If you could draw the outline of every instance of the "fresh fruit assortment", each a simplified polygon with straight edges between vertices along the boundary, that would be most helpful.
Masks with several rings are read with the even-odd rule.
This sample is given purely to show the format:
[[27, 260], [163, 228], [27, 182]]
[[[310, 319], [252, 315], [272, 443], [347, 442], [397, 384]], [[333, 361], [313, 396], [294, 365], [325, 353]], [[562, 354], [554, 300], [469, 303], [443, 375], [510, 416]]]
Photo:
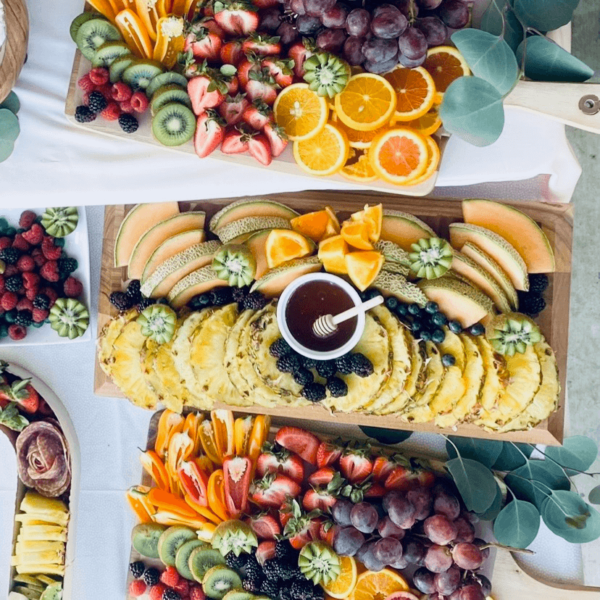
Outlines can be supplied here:
[[[140, 406], [153, 409], [159, 402], [179, 413], [185, 405], [210, 410], [219, 401], [235, 406], [309, 406], [316, 402], [330, 410], [394, 416], [408, 423], [432, 422], [443, 428], [469, 421], [495, 433], [527, 429], [547, 418], [557, 408], [559, 388], [556, 360], [534, 319], [518, 311], [519, 301], [544, 290], [549, 278], [538, 271], [554, 269], [552, 250], [539, 226], [516, 209], [485, 200], [464, 201], [464, 222], [451, 223], [448, 241], [415, 216], [375, 205], [354, 213], [341, 223], [331, 207], [301, 215], [284, 205], [270, 200], [253, 199], [236, 201], [215, 214], [208, 223], [209, 233], [220, 240], [206, 241], [204, 212], [180, 213], [177, 203], [137, 206], [123, 220], [115, 245], [115, 264], [127, 268], [132, 279], [125, 290], [111, 293], [111, 302], [120, 313], [106, 325], [99, 341], [99, 363], [127, 397]], [[383, 293], [386, 303], [367, 313], [364, 334], [352, 352], [333, 361], [316, 361], [297, 354], [281, 337], [276, 316], [277, 298], [296, 277], [323, 269], [349, 279], [366, 300]], [[484, 227], [489, 212], [491, 229]]]
[[49, 208], [40, 216], [30, 210], [23, 211], [19, 219], [18, 228], [14, 227], [4, 218], [0, 218], [0, 339], [9, 337], [16, 342], [26, 338], [29, 327], [39, 328], [47, 324], [61, 337], [76, 338], [84, 334], [89, 324], [89, 312], [79, 299], [83, 293], [83, 285], [75, 275], [79, 265], [76, 260], [69, 257], [65, 250], [66, 237], [76, 229], [78, 222], [78, 213], [76, 207]]
[[[160, 415], [154, 445], [142, 455], [142, 463], [154, 487], [134, 486], [126, 496], [140, 521], [132, 533], [133, 556], [129, 592], [133, 598], [145, 594], [163, 600], [206, 598], [237, 600], [318, 600], [328, 598], [413, 600], [421, 593], [461, 600], [483, 599], [490, 594], [490, 582], [479, 572], [488, 554], [484, 541], [475, 537], [474, 520], [439, 464], [435, 472], [426, 460], [409, 458], [356, 442], [322, 440], [307, 430], [286, 425], [270, 436], [270, 418], [261, 415], [235, 418], [230, 411], [216, 410], [207, 415], [191, 411], [185, 416], [166, 410]], [[406, 570], [415, 570], [411, 592]]]

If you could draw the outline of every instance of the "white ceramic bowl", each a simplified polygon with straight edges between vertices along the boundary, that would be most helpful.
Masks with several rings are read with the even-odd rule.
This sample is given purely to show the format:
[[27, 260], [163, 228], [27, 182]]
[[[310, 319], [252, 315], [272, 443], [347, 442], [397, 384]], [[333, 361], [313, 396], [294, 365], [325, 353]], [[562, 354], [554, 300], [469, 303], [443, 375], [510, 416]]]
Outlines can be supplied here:
[[[287, 286], [278, 301], [277, 314], [278, 325], [283, 337], [294, 350], [303, 356], [317, 360], [330, 360], [344, 355], [351, 351], [358, 343], [363, 333], [365, 325], [365, 316], [363, 312], [359, 313], [355, 330], [353, 335], [344, 345], [337, 349], [323, 352], [312, 350], [299, 343], [290, 333], [285, 317], [286, 307], [293, 293], [304, 284], [314, 281], [327, 281], [343, 289], [353, 301], [355, 306], [362, 304], [361, 298], [355, 289], [343, 279], [337, 276], [325, 273], [312, 273], [300, 277]], [[313, 323], [307, 323], [306, 327], [312, 327]]]

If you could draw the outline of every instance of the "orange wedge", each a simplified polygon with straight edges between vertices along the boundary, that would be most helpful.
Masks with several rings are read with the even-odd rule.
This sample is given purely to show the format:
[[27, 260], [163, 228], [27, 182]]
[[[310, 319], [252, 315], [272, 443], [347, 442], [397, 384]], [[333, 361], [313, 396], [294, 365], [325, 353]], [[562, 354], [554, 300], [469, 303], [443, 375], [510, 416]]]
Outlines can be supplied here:
[[369, 228], [368, 223], [356, 221], [345, 221], [341, 230], [341, 235], [343, 238], [351, 247], [362, 250], [372, 250], [373, 248], [372, 244], [369, 238]]
[[367, 571], [358, 576], [356, 587], [350, 595], [348, 600], [384, 600], [394, 592], [404, 591], [408, 591], [409, 587], [405, 579], [397, 573], [389, 569], [384, 569], [378, 572]]
[[163, 64], [168, 68], [172, 68], [176, 63], [178, 55], [183, 51], [185, 43], [184, 32], [185, 23], [183, 18], [173, 16], [165, 17], [159, 19], [157, 25], [157, 35], [156, 42], [153, 53], [153, 58]]
[[433, 104], [436, 91], [434, 81], [430, 74], [422, 67], [412, 68], [406, 68], [399, 65], [390, 72], [385, 75], [385, 79], [390, 82], [396, 93], [397, 99], [394, 117], [396, 121], [408, 121], [413, 120], [427, 113]]
[[90, 5], [97, 11], [104, 16], [110, 20], [114, 22], [116, 14], [112, 6], [108, 0], [88, 0]]
[[326, 206], [325, 209], [329, 217], [329, 221], [325, 233], [324, 238], [327, 238], [336, 235], [340, 233], [340, 224], [335, 212], [330, 206]]
[[346, 133], [351, 148], [360, 149], [368, 149], [370, 146], [373, 139], [389, 126], [387, 124], [377, 129], [370, 131], [360, 131], [349, 127], [344, 123], [333, 112], [331, 119], [332, 122]]
[[467, 76], [471, 74], [468, 65], [461, 54], [455, 47], [447, 46], [439, 46], [430, 48], [427, 53], [427, 57], [425, 62], [423, 68], [429, 72], [433, 79], [437, 92], [443, 94], [454, 80], [462, 76]]
[[348, 160], [348, 161], [340, 173], [344, 177], [350, 180], [362, 183], [374, 181], [379, 178], [373, 169], [369, 160], [367, 153], [363, 152]]
[[273, 229], [267, 237], [265, 248], [267, 261], [269, 268], [274, 268], [285, 262], [312, 254], [315, 245], [306, 237], [296, 231], [285, 230], [281, 229]]
[[369, 240], [374, 243], [378, 242], [381, 233], [383, 213], [382, 203], [374, 206], [366, 205], [363, 211], [356, 212], [351, 215], [352, 220], [366, 223], [369, 230]]
[[328, 585], [321, 584], [324, 590], [331, 598], [340, 599], [340, 600], [348, 597], [356, 585], [357, 581], [357, 567], [355, 559], [353, 557], [344, 556], [340, 557], [341, 571], [337, 578], [329, 583]]
[[319, 245], [318, 258], [323, 264], [326, 271], [330, 273], [339, 274], [347, 274], [347, 270], [346, 266], [345, 257], [349, 250], [348, 244], [341, 235], [337, 235], [322, 241]]
[[338, 128], [328, 122], [323, 129], [315, 136], [307, 140], [294, 142], [293, 149], [294, 157], [299, 167], [311, 175], [324, 176], [333, 175], [343, 168], [348, 158], [350, 148], [346, 135]]
[[134, 53], [141, 58], [152, 58], [153, 52], [153, 45], [149, 35], [141, 19], [130, 9], [125, 9], [116, 15], [115, 22], [121, 33], [125, 41]]
[[431, 137], [427, 137], [426, 140], [428, 147], [429, 154], [426, 169], [421, 175], [407, 182], [405, 185], [410, 186], [414, 186], [424, 182], [434, 174], [440, 162], [440, 150], [435, 140]]
[[442, 123], [442, 122], [439, 116], [439, 106], [434, 104], [427, 113], [414, 120], [402, 123], [402, 126], [415, 130], [425, 136], [430, 136], [438, 130]]
[[273, 107], [275, 119], [278, 125], [284, 129], [290, 140], [295, 141], [303, 141], [316, 136], [324, 127], [327, 121], [329, 110], [328, 104], [324, 97], [319, 96], [309, 88], [307, 83], [298, 83], [287, 87], [279, 93]]
[[425, 138], [415, 131], [404, 128], [394, 128], [380, 135], [373, 143], [369, 151], [369, 157], [374, 170], [384, 180], [393, 184], [401, 185], [421, 175], [426, 170], [429, 153]]
[[329, 213], [325, 210], [308, 213], [295, 218], [290, 221], [293, 230], [298, 232], [316, 242], [318, 242], [324, 238], [330, 218]]
[[385, 260], [382, 254], [376, 251], [364, 251], [360, 252], [353, 252], [346, 254], [345, 258], [347, 271], [348, 275], [356, 287], [361, 291], [365, 290], [373, 283], [380, 271]]

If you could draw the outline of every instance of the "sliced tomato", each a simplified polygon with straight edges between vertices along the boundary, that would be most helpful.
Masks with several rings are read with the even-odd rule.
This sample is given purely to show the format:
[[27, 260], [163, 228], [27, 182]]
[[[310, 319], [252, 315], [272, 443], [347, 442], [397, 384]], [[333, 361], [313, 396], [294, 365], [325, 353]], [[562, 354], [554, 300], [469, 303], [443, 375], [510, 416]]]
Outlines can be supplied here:
[[246, 457], [233, 457], [225, 460], [223, 464], [224, 483], [225, 491], [225, 500], [228, 511], [233, 518], [237, 518], [243, 513], [247, 511], [248, 505], [249, 490], [252, 476], [252, 463], [250, 459]]

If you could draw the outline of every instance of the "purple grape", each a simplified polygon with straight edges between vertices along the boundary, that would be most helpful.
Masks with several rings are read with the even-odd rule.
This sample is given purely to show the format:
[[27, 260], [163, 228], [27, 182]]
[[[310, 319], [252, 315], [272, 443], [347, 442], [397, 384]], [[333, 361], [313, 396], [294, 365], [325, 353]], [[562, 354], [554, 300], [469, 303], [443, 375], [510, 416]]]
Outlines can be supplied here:
[[446, 600], [446, 598], [442, 595], [436, 592], [437, 593], [430, 594], [427, 598], [427, 600]]
[[371, 22], [371, 30], [373, 34], [382, 39], [393, 39], [399, 37], [406, 29], [408, 25], [408, 22], [405, 16], [399, 11], [393, 12], [387, 11], [377, 15]]
[[324, 27], [336, 29], [342, 29], [345, 27], [346, 19], [349, 13], [348, 9], [344, 4], [336, 3], [331, 9], [322, 14], [321, 21]]
[[481, 586], [477, 584], [469, 584], [461, 589], [460, 600], [486, 600], [482, 590]]
[[461, 571], [457, 566], [453, 565], [447, 571], [435, 574], [434, 580], [437, 592], [445, 596], [449, 595], [458, 589], [461, 581]]
[[299, 34], [305, 36], [311, 36], [315, 34], [319, 30], [321, 26], [321, 22], [319, 18], [307, 15], [297, 16], [296, 23], [296, 27]]
[[403, 548], [401, 542], [394, 538], [390, 537], [378, 540], [373, 547], [373, 555], [377, 560], [385, 565], [389, 565], [402, 555]]
[[369, 12], [362, 8], [358, 8], [351, 10], [347, 17], [345, 26], [348, 35], [358, 37], [365, 37], [370, 30], [370, 25], [371, 17]]
[[475, 535], [475, 530], [473, 526], [465, 517], [461, 516], [453, 522], [457, 528], [458, 532], [454, 542], [465, 542], [470, 543], [474, 541]]
[[446, 490], [442, 490], [435, 493], [433, 509], [436, 514], [441, 514], [446, 516], [451, 520], [458, 518], [460, 514], [460, 503], [456, 496], [445, 491]]
[[463, 542], [456, 544], [452, 550], [452, 556], [455, 563], [459, 567], [466, 570], [475, 570], [480, 568], [484, 561], [482, 552], [476, 544]]
[[459, 588], [449, 596], [448, 595], [447, 600], [461, 600], [461, 588]]
[[281, 11], [279, 6], [275, 6], [262, 11], [261, 10], [260, 23], [260, 30], [265, 31], [271, 32], [275, 32], [279, 26], [281, 22]]
[[416, 0], [419, 7], [424, 9], [427, 10], [434, 10], [438, 8], [442, 2], [442, 0]]
[[276, 32], [276, 33], [280, 38], [280, 42], [285, 45], [291, 45], [297, 40], [299, 36], [297, 31], [293, 24], [285, 21], [280, 24]]
[[332, 507], [332, 515], [334, 520], [337, 524], [345, 527], [351, 525], [350, 513], [354, 505], [351, 501], [342, 498], [337, 500], [336, 504]]
[[438, 14], [439, 16], [446, 26], [452, 29], [460, 29], [466, 26], [470, 19], [469, 8], [466, 2], [462, 0], [444, 0], [438, 10]]
[[458, 532], [457, 528], [452, 521], [442, 514], [437, 514], [427, 518], [424, 522], [424, 534], [435, 544], [442, 545], [446, 545], [453, 541], [456, 537]]
[[306, 10], [306, 14], [310, 16], [319, 17], [324, 13], [330, 9], [336, 4], [335, 0], [304, 0], [304, 5]]
[[427, 54], [427, 42], [423, 33], [417, 29], [411, 27], [402, 33], [398, 39], [398, 46], [401, 54], [410, 59], [418, 59]]
[[385, 566], [382, 562], [378, 561], [374, 554], [374, 543], [368, 543], [362, 546], [357, 554], [357, 558], [368, 570], [377, 572], [382, 570]]
[[345, 41], [343, 49], [343, 57], [351, 66], [360, 65], [365, 61], [362, 51], [362, 46], [364, 42], [364, 38], [361, 38], [350, 36]]
[[412, 539], [407, 542], [405, 542], [403, 555], [410, 565], [411, 564], [422, 566], [423, 561], [426, 553], [426, 549], [422, 543], [416, 540]]
[[[300, 16], [306, 15], [306, 10], [304, 0], [284, 0], [284, 8]], [[289, 8], [287, 5], [289, 1]]]
[[[367, 61], [373, 63], [386, 63], [396, 59], [398, 52], [397, 45], [394, 40], [385, 40], [377, 38], [373, 38], [363, 43], [362, 51]], [[406, 528], [402, 524], [395, 521], [392, 516], [392, 520], [399, 526]], [[390, 512], [393, 506], [395, 501], [393, 501], [388, 512]], [[413, 516], [414, 514], [414, 506], [413, 509]], [[404, 498], [403, 500], [408, 504]]]
[[413, 26], [419, 29], [424, 35], [429, 47], [443, 45], [448, 37], [448, 30], [444, 23], [436, 16], [429, 16], [417, 20]]
[[392, 4], [387, 3], [385, 4], [381, 4], [375, 7], [372, 14], [373, 18], [377, 16], [388, 12], [392, 13], [399, 12], [398, 8]]
[[407, 492], [406, 497], [409, 502], [415, 507], [415, 518], [418, 520], [424, 520], [430, 515], [433, 504], [433, 498], [431, 492], [428, 488], [422, 488], [422, 487]]
[[408, 562], [405, 558], [404, 556], [397, 556], [393, 561], [389, 563], [389, 566], [395, 569], [399, 569], [402, 570], [407, 568], [408, 566]]
[[403, 67], [408, 68], [415, 68], [423, 65], [426, 59], [426, 55], [424, 55], [418, 59], [407, 59], [404, 55], [400, 54], [398, 57], [398, 61]]
[[482, 549], [481, 547], [487, 545], [488, 543], [484, 540], [480, 538], [474, 538], [473, 543], [477, 545], [480, 549], [482, 553], [483, 559], [486, 560], [489, 558], [490, 551], [490, 547]]
[[403, 15], [411, 20], [415, 19], [419, 12], [419, 6], [412, 1], [414, 0], [393, 0], [394, 5], [398, 8]]
[[341, 528], [334, 539], [333, 547], [336, 553], [341, 556], [354, 556], [360, 548], [364, 545], [365, 541], [364, 535], [354, 527], [350, 526]]
[[422, 567], [415, 571], [413, 577], [413, 581], [414, 585], [421, 593], [426, 594], [432, 594], [436, 592], [435, 578], [435, 574]]
[[401, 528], [394, 524], [388, 515], [379, 521], [378, 528], [379, 533], [382, 538], [393, 537], [400, 540], [404, 538], [405, 534], [405, 530]]
[[452, 566], [453, 561], [450, 549], [448, 547], [434, 544], [428, 549], [424, 559], [425, 567], [430, 571], [436, 573], [440, 573], [448, 570]]
[[485, 576], [478, 573], [473, 576], [481, 586], [484, 596], [490, 596], [492, 587], [490, 580]]
[[358, 530], [363, 533], [369, 534], [373, 532], [377, 526], [379, 519], [378, 513], [375, 507], [371, 504], [367, 502], [362, 502], [357, 504], [352, 508], [350, 516], [352, 524]]
[[398, 490], [389, 490], [384, 496], [382, 500], [382, 504], [384, 511], [388, 512], [391, 501], [394, 498], [403, 497], [403, 493]]

